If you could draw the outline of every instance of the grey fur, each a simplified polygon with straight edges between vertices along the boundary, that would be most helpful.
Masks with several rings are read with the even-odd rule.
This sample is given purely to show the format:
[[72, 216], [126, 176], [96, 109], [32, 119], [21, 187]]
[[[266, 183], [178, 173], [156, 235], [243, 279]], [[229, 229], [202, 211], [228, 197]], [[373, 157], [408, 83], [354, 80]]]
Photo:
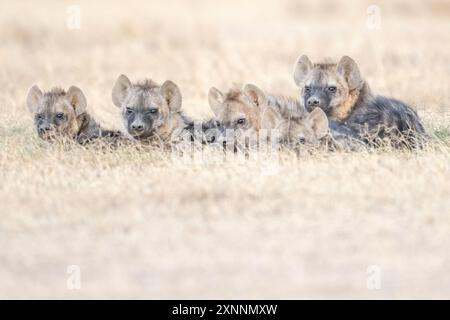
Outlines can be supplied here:
[[56, 87], [47, 92], [43, 93], [37, 86], [33, 86], [29, 91], [27, 98], [27, 105], [30, 111], [33, 115], [36, 128], [38, 134], [42, 139], [49, 140], [60, 137], [72, 139], [81, 144], [85, 144], [99, 138], [103, 138], [116, 139], [121, 137], [121, 133], [117, 131], [108, 130], [101, 127], [86, 111], [86, 99], [80, 89], [76, 87], [70, 87], [68, 91]]
[[378, 146], [387, 142], [392, 146], [398, 148], [406, 147], [413, 148], [421, 145], [427, 135], [423, 125], [416, 112], [409, 106], [399, 100], [373, 95], [368, 85], [361, 76], [358, 66], [351, 58], [346, 56], [342, 57], [338, 64], [325, 63], [313, 65], [306, 56], [302, 56], [297, 62], [294, 71], [294, 80], [300, 88], [301, 96], [301, 101], [308, 111], [319, 106], [327, 115], [331, 119], [342, 122], [349, 128], [358, 134], [359, 138], [372, 145]]
[[416, 112], [410, 107], [404, 103], [398, 100], [381, 96], [375, 96], [362, 103], [356, 105], [353, 112], [345, 122], [349, 127], [358, 132], [365, 141], [376, 146], [381, 144], [383, 139], [387, 138], [391, 146], [399, 148], [406, 147], [416, 147], [421, 145], [427, 135], [423, 125], [420, 120]]
[[84, 113], [79, 116], [80, 129], [76, 136], [76, 141], [81, 144], [86, 144], [91, 142], [100, 138], [104, 138], [107, 142], [115, 143], [125, 138], [120, 131], [111, 130], [102, 128], [88, 113]]

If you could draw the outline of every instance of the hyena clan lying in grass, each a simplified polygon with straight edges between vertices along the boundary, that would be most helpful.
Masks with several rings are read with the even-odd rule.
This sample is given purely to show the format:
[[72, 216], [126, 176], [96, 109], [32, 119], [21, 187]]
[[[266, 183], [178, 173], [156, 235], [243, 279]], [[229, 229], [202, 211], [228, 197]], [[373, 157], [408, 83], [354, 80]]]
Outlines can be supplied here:
[[187, 133], [192, 126], [192, 120], [187, 117], [181, 110], [182, 100], [181, 92], [176, 84], [168, 80], [161, 86], [148, 79], [142, 82], [132, 83], [125, 75], [121, 75], [116, 81], [112, 91], [112, 99], [114, 104], [121, 109], [123, 122], [128, 133], [136, 140], [159, 144], [163, 145], [167, 145], [177, 140]]
[[241, 89], [234, 89], [224, 94], [214, 87], [209, 90], [209, 104], [214, 113], [219, 124], [220, 137], [219, 141], [227, 144], [231, 143], [242, 147], [247, 143], [253, 146], [270, 139], [271, 144], [279, 142], [296, 147], [303, 145], [313, 146], [317, 147], [325, 142], [329, 144], [333, 142], [342, 147], [357, 139], [351, 136], [349, 128], [343, 129], [336, 125], [330, 128], [328, 119], [324, 112], [319, 107], [308, 114], [297, 101], [283, 96], [265, 95], [263, 91], [251, 84], [247, 84]]
[[54, 88], [47, 92], [42, 92], [36, 84], [29, 89], [26, 99], [26, 103], [29, 110], [33, 115], [35, 124], [39, 137], [45, 140], [52, 140], [56, 138], [64, 138], [73, 139], [77, 142], [83, 144], [99, 138], [109, 138], [114, 140], [121, 137], [120, 132], [108, 130], [101, 128], [87, 112], [87, 101], [82, 91], [77, 87], [71, 86], [68, 91], [58, 88]]
[[426, 135], [424, 128], [417, 114], [412, 108], [397, 100], [373, 95], [368, 85], [361, 76], [357, 64], [349, 57], [345, 56], [341, 58], [338, 64], [326, 63], [312, 64], [308, 57], [304, 55], [298, 59], [294, 69], [294, 79], [300, 90], [301, 101], [306, 109], [310, 111], [317, 107], [323, 109], [329, 118], [345, 124], [352, 130], [356, 131], [368, 143], [377, 143], [386, 138], [393, 147], [413, 147], [418, 145]]

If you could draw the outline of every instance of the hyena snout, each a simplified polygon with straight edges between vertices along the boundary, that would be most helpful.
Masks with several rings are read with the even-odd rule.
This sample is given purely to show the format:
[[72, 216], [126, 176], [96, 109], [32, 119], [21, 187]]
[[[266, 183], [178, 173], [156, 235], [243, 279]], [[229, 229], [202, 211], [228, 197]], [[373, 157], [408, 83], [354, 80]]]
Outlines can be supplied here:
[[317, 107], [318, 107], [324, 110], [328, 109], [330, 100], [326, 93], [322, 92], [322, 90], [310, 90], [314, 92], [307, 92], [304, 99], [305, 101], [305, 106], [307, 110], [307, 111], [311, 112], [313, 110]]
[[44, 126], [39, 126], [38, 130], [40, 134], [44, 134], [51, 130], [51, 129], [50, 125], [42, 125]]
[[321, 100], [317, 97], [310, 97], [307, 101], [307, 105], [310, 107], [316, 107], [320, 105], [321, 104]]
[[131, 126], [132, 130], [136, 132], [142, 132], [144, 129], [144, 125], [141, 123], [133, 123]]
[[37, 128], [40, 135], [44, 135], [48, 133], [52, 130], [52, 125], [47, 121], [43, 121], [39, 123]]
[[135, 119], [129, 125], [129, 130], [132, 135], [139, 136], [143, 134], [147, 129], [148, 127], [144, 121], [139, 117], [138, 117]]

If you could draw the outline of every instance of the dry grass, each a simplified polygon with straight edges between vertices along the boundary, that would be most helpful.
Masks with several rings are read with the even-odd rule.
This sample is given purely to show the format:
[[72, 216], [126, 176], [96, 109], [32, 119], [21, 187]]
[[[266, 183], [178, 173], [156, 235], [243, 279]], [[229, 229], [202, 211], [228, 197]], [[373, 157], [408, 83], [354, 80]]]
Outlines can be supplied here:
[[[76, 1], [81, 7], [81, 30], [68, 30], [65, 25], [68, 1], [1, 1], [0, 100], [0, 298], [308, 298], [373, 298], [450, 297], [450, 169], [450, 131], [449, 124], [450, 8], [447, 1], [381, 1], [381, 30], [370, 30], [365, 26], [367, 2], [312, 1], [301, 4], [297, 1], [221, 1], [169, 1], [149, 3], [145, 1], [109, 2]], [[234, 83], [253, 82], [268, 91], [296, 96], [296, 90], [291, 75], [292, 64], [301, 52], [314, 59], [335, 58], [347, 54], [355, 58], [375, 91], [404, 100], [416, 106], [429, 131], [439, 137], [427, 149], [414, 152], [383, 150], [355, 153], [317, 153], [299, 158], [283, 152], [278, 172], [270, 175], [254, 162], [194, 165], [174, 163], [167, 152], [124, 147], [111, 152], [68, 145], [49, 145], [37, 139], [23, 101], [27, 90], [34, 82], [45, 88], [75, 84], [85, 90], [91, 112], [104, 125], [121, 128], [119, 115], [110, 98], [110, 90], [118, 74], [125, 73], [132, 79], [150, 77], [159, 82], [169, 78], [181, 86], [186, 112], [199, 119], [211, 116], [205, 93], [212, 84], [224, 90]], [[67, 290], [67, 265], [80, 265], [82, 273], [82, 290]], [[366, 287], [367, 267], [377, 264], [382, 272], [381, 290], [370, 290]]]

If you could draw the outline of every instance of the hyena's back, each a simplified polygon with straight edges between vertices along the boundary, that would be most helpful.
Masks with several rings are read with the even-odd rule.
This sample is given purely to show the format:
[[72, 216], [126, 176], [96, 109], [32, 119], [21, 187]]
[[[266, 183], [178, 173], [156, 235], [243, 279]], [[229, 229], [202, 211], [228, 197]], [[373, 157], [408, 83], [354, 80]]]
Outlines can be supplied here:
[[351, 128], [365, 134], [382, 139], [386, 137], [393, 138], [394, 145], [405, 145], [413, 146], [422, 141], [426, 134], [424, 127], [415, 111], [409, 106], [398, 100], [381, 96], [376, 96], [360, 108], [356, 109], [349, 118], [347, 122]]

